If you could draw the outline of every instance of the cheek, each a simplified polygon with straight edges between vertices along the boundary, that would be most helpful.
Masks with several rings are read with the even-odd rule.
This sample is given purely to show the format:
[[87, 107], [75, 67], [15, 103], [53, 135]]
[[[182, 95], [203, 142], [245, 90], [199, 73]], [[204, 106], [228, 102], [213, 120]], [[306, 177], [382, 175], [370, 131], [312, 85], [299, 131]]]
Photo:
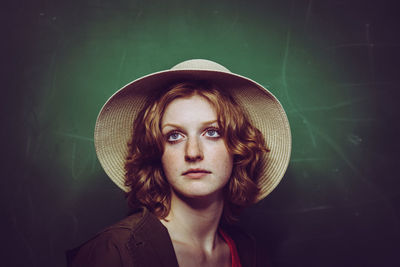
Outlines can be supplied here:
[[226, 160], [225, 169], [226, 174], [230, 179], [231, 173], [232, 175], [233, 163], [233, 159], [231, 155], [229, 155]]
[[173, 175], [173, 173], [175, 173], [177, 169], [176, 162], [177, 164], [176, 157], [176, 153], [175, 153], [170, 149], [166, 148], [165, 147], [164, 152], [161, 158], [162, 166], [167, 179]]
[[223, 146], [216, 150], [214, 155], [215, 155], [213, 162], [219, 165], [217, 165], [220, 170], [221, 174], [222, 175], [228, 179], [230, 178], [232, 172], [233, 164], [233, 157], [227, 150], [225, 146]]

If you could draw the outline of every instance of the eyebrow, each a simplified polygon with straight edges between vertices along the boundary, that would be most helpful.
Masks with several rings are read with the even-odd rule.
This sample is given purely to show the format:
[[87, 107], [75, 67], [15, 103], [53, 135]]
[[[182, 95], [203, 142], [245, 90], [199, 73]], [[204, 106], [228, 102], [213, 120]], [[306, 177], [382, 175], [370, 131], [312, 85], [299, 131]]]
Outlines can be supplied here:
[[[181, 129], [182, 127], [176, 124], [170, 123], [166, 123], [168, 124], [163, 125], [161, 129], [162, 131], [165, 127], [169, 127], [168, 126]], [[202, 125], [203, 127], [207, 125], [214, 124], [212, 123], [218, 122], [217, 120], [213, 120], [211, 121], [207, 121], [202, 123]]]

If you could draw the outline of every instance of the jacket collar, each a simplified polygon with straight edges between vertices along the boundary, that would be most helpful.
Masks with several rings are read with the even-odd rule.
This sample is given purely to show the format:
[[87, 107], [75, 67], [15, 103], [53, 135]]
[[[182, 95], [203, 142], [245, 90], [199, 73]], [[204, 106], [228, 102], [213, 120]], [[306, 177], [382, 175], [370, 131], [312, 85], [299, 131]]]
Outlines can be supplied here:
[[155, 216], [146, 209], [143, 209], [142, 218], [132, 230], [132, 233], [127, 245], [129, 250], [132, 255], [134, 262], [134, 266], [146, 266], [151, 267], [153, 266], [178, 267], [178, 263], [177, 260], [168, 231]]
[[[152, 266], [178, 267], [178, 264], [175, 252], [168, 231], [164, 225], [159, 221], [157, 217], [150, 212], [145, 208], [142, 209], [142, 217], [132, 230], [131, 236], [127, 245], [129, 250], [132, 255], [134, 262], [134, 266], [139, 266], [154, 267]], [[242, 267], [252, 266], [256, 265], [255, 253], [256, 249], [254, 239], [245, 233], [239, 228], [239, 227], [223, 225], [223, 229], [234, 241], [237, 248]]]

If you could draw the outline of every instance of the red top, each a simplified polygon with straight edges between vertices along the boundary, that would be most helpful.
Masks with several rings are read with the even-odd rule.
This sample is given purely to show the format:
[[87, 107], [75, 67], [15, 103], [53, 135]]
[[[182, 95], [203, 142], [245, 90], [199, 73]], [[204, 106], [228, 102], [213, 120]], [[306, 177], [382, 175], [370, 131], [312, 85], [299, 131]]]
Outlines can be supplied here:
[[219, 232], [222, 237], [228, 245], [230, 250], [231, 257], [232, 267], [242, 267], [235, 243], [234, 244], [234, 240], [229, 237], [221, 228], [218, 228]]

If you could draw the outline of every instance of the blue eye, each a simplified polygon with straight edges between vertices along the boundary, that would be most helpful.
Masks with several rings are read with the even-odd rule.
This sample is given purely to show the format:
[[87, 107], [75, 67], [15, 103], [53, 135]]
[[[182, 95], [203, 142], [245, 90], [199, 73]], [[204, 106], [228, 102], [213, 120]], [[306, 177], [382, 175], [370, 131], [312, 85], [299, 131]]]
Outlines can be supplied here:
[[210, 129], [207, 129], [205, 132], [205, 136], [210, 137], [211, 137], [215, 138], [220, 137], [220, 133], [219, 133], [218, 129], [213, 129], [214, 128]]
[[174, 142], [179, 140], [183, 138], [183, 136], [178, 132], [173, 132], [167, 135], [167, 141], [170, 142]]

